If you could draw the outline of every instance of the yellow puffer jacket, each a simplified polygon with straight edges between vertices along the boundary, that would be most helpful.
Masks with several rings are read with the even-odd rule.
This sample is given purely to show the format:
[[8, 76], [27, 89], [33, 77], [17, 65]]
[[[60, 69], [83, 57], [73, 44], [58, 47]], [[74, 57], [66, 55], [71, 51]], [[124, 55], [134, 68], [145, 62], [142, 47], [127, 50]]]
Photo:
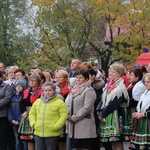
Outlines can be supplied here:
[[51, 137], [60, 136], [61, 134], [61, 130], [63, 126], [64, 126], [67, 119], [68, 114], [67, 111], [65, 103], [58, 97], [60, 96], [56, 96], [55, 98], [51, 100], [46, 103], [43, 100], [39, 99], [33, 104], [29, 113], [29, 119], [31, 127], [34, 129], [34, 135], [36, 135], [40, 137]]

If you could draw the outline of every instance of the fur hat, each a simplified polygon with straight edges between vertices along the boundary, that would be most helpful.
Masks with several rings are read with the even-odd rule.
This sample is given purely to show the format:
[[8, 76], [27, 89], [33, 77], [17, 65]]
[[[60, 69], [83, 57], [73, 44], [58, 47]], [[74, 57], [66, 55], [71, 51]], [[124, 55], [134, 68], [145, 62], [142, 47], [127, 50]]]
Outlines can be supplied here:
[[22, 86], [24, 90], [26, 87], [27, 81], [24, 79], [20, 79], [16, 81], [15, 86], [15, 88], [18, 84]]

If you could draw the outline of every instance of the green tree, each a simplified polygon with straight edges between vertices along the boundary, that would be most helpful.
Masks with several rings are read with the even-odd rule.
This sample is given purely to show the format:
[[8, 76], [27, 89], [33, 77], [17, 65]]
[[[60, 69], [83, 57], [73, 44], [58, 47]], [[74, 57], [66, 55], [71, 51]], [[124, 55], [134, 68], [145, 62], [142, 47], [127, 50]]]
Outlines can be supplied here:
[[[4, 62], [7, 65], [12, 65], [16, 64], [17, 65], [21, 65], [20, 61], [27, 61], [26, 58], [28, 58], [29, 57], [24, 57], [24, 53], [26, 53], [30, 44], [29, 39], [30, 39], [29, 35], [24, 34], [23, 27], [21, 24], [22, 24], [23, 18], [27, 13], [26, 6], [26, 1], [22, 0], [11, 0], [13, 1], [7, 0], [0, 0], [0, 61]], [[19, 62], [19, 57], [22, 58]]]

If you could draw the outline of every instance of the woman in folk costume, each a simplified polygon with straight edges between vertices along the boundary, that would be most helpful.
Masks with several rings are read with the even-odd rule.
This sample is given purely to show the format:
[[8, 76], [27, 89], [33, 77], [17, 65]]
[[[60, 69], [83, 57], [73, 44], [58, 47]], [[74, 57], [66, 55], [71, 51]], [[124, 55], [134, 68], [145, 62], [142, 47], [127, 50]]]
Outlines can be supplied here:
[[143, 74], [141, 69], [139, 68], [135, 68], [129, 71], [129, 83], [130, 83], [128, 87], [127, 88], [128, 93], [130, 98], [130, 104], [129, 106], [133, 108], [137, 108], [136, 107], [138, 103], [138, 101], [133, 98], [133, 94], [135, 98], [135, 94], [137, 93], [137, 94], [141, 93], [142, 95], [141, 91], [145, 90], [144, 84], [142, 83], [143, 84], [142, 89], [142, 90], [139, 88], [136, 89], [140, 91], [138, 91], [133, 93], [134, 86], [139, 82], [141, 82], [142, 78], [143, 78]]
[[37, 73], [33, 73], [29, 78], [29, 83], [30, 87], [25, 90], [24, 90], [23, 94], [23, 98], [20, 102], [19, 104], [21, 112], [22, 112], [22, 118], [19, 128], [19, 136], [21, 140], [29, 141], [28, 142], [28, 150], [34, 150], [34, 144], [33, 133], [33, 129], [30, 127], [29, 122], [28, 115], [31, 108], [34, 102], [39, 98], [40, 98], [40, 97], [43, 92], [40, 85], [41, 83], [41, 79], [39, 74]]
[[147, 73], [144, 78], [146, 90], [141, 96], [137, 106], [137, 112], [135, 112], [134, 111], [133, 116], [136, 120], [136, 123], [134, 124], [133, 137], [130, 143], [129, 149], [138, 150], [149, 150], [150, 148], [150, 73]]
[[102, 143], [103, 141], [105, 145], [108, 143], [112, 143], [112, 147], [108, 148], [107, 149], [107, 150], [110, 149], [111, 150], [113, 146], [113, 149], [116, 150], [123, 150], [123, 145], [122, 141], [124, 140], [124, 133], [126, 133], [128, 128], [128, 123], [126, 111], [125, 111], [127, 107], [129, 104], [129, 99], [125, 84], [124, 85], [124, 80], [122, 77], [122, 76], [124, 73], [124, 67], [123, 65], [119, 63], [114, 63], [116, 64], [112, 64], [109, 69], [109, 82], [107, 83], [107, 87], [105, 88], [102, 96], [102, 100], [97, 107], [98, 115], [98, 116], [100, 120], [99, 133], [100, 131], [100, 140]]
[[[129, 137], [128, 140], [130, 141], [132, 137], [132, 135], [134, 120], [132, 115], [136, 110], [136, 106], [137, 108], [138, 101], [133, 98], [133, 94], [132, 95], [134, 87], [142, 80], [143, 76], [142, 70], [139, 68], [133, 68], [133, 69], [129, 71], [129, 77], [128, 75], [129, 80], [129, 84], [130, 83], [128, 87], [127, 88], [128, 93], [130, 100], [129, 107], [127, 108], [128, 114], [129, 122], [131, 129], [131, 130], [128, 137]], [[135, 95], [139, 95], [143, 94], [141, 93], [144, 89], [145, 91], [145, 86], [142, 90], [139, 88], [137, 88], [137, 92], [135, 94], [134, 92], [134, 97]], [[139, 93], [138, 91], [139, 89]]]

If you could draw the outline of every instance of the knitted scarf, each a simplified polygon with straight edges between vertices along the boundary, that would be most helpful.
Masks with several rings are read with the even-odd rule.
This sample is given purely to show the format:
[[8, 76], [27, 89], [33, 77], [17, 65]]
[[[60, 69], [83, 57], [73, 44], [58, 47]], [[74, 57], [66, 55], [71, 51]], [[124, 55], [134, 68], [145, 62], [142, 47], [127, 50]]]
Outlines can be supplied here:
[[78, 84], [73, 87], [70, 93], [75, 94], [81, 93], [85, 88], [89, 86], [88, 82], [83, 83], [82, 85], [78, 85]]

